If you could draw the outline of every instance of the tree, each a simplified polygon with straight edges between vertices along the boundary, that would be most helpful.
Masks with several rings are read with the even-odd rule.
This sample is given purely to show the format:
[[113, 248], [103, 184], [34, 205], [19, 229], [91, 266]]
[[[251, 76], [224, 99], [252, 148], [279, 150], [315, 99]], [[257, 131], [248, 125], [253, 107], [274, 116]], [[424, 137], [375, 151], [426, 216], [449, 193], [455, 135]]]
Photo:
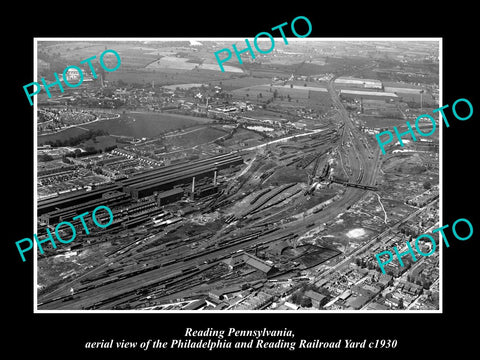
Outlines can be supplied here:
[[399, 299], [398, 306], [399, 309], [404, 309], [404, 306], [403, 299]]
[[312, 302], [310, 298], [308, 297], [302, 297], [301, 302], [300, 300], [300, 305], [303, 307], [310, 307], [312, 306]]
[[291, 300], [294, 304], [300, 304], [301, 299], [303, 295], [303, 293], [296, 291], [293, 295], [292, 293]]
[[429, 181], [425, 181], [423, 184], [424, 189], [427, 190], [431, 189], [432, 185]]
[[46, 154], [39, 155], [39, 161], [46, 162], [54, 160], [54, 159], [51, 155], [47, 154]]

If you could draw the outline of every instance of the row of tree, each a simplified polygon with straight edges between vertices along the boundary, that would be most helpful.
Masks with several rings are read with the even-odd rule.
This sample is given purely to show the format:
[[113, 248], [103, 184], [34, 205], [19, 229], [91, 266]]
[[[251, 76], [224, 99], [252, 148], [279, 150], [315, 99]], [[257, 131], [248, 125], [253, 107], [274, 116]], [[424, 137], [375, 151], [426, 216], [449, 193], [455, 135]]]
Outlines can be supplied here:
[[110, 135], [105, 130], [99, 129], [90, 130], [89, 131], [67, 139], [62, 140], [57, 138], [55, 141], [51, 140], [47, 141], [43, 144], [50, 145], [53, 147], [72, 146], [76, 146], [83, 142], [91, 139], [95, 140], [97, 136], [101, 136]]

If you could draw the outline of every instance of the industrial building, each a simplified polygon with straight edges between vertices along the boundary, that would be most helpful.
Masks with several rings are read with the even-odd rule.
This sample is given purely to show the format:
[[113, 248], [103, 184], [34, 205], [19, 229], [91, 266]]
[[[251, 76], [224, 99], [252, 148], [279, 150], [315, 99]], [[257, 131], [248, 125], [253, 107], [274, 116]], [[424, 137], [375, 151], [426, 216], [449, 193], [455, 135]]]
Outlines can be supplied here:
[[119, 180], [114, 183], [106, 185], [90, 191], [79, 191], [59, 196], [38, 201], [37, 211], [39, 216], [51, 212], [73, 207], [87, 202], [104, 199], [104, 194], [115, 192], [123, 192], [132, 196], [133, 199], [138, 199], [143, 197], [152, 195], [156, 192], [172, 190], [175, 186], [188, 184], [192, 184], [193, 191], [195, 191], [195, 182], [206, 177], [211, 177], [214, 187], [216, 184], [216, 179], [218, 171], [234, 166], [243, 164], [243, 160], [241, 156], [231, 154], [227, 154], [185, 163], [162, 167], [157, 169], [146, 171], [128, 178]]
[[366, 99], [383, 100], [387, 100], [398, 99], [397, 95], [393, 93], [377, 91], [372, 91], [352, 90], [340, 90], [340, 97], [343, 98], [361, 98]]
[[118, 184], [110, 184], [94, 190], [88, 191], [78, 191], [56, 197], [38, 201], [37, 213], [40, 215], [59, 209], [81, 204], [85, 202], [102, 198], [104, 194], [113, 191], [121, 191], [121, 186]]
[[173, 189], [177, 185], [184, 185], [192, 182], [192, 188], [194, 188], [196, 179], [201, 179], [207, 177], [211, 177], [212, 179], [216, 176], [217, 168], [207, 164], [206, 166], [196, 167], [169, 175], [163, 176], [128, 186], [124, 186], [123, 191], [130, 194], [134, 200], [151, 195], [155, 192]]
[[223, 261], [228, 265], [230, 269], [234, 270], [242, 266], [247, 265], [253, 268], [262, 274], [269, 276], [273, 274], [278, 271], [274, 266], [262, 260], [251, 254], [243, 252], [244, 251], [240, 251]]
[[340, 77], [335, 80], [335, 85], [340, 86], [341, 88], [342, 85], [350, 87], [366, 88], [381, 89], [382, 89], [382, 83], [380, 80], [372, 79], [365, 79], [349, 77]]
[[183, 197], [185, 191], [181, 188], [177, 188], [163, 192], [159, 192], [156, 197], [158, 206], [162, 206], [179, 200]]

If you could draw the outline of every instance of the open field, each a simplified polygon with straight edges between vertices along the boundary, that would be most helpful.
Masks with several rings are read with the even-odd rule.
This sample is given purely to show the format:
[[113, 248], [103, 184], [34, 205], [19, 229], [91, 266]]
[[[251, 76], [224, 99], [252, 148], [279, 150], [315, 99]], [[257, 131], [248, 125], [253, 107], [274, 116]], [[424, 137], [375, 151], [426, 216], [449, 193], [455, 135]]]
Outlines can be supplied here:
[[171, 85], [186, 83], [207, 83], [213, 81], [223, 81], [232, 77], [232, 73], [223, 73], [220, 71], [198, 69], [189, 71], [190, 70], [165, 69], [147, 70], [142, 69], [123, 71], [120, 69], [114, 72], [108, 73], [107, 80], [115, 82], [120, 80], [125, 83], [150, 84], [154, 81], [156, 86]]
[[196, 117], [176, 114], [156, 113], [147, 113], [134, 112], [123, 115], [117, 119], [113, 119], [87, 124], [82, 124], [80, 128], [76, 127], [70, 128], [58, 133], [44, 136], [39, 136], [38, 144], [41, 145], [48, 141], [65, 140], [71, 137], [74, 137], [86, 131], [85, 129], [102, 129], [112, 135], [123, 136], [128, 136], [137, 138], [148, 137], [155, 137], [169, 131], [189, 127], [198, 124], [209, 123], [211, 119], [207, 119]]
[[218, 81], [212, 82], [212, 84], [220, 86], [226, 91], [232, 90], [239, 89], [251, 86], [261, 85], [265, 85], [270, 82], [270, 78], [260, 78], [248, 76], [243, 76], [241, 77], [233, 77], [229, 79]]
[[309, 99], [309, 91], [318, 92], [327, 92], [325, 88], [319, 87], [310, 86], [288, 85], [275, 85], [265, 84], [263, 85], [259, 85], [242, 88], [231, 91], [235, 95], [233, 96], [242, 97], [247, 96], [253, 98], [260, 96], [264, 98], [268, 98], [272, 97], [275, 91], [277, 91], [278, 96], [289, 96], [293, 99]]
[[[204, 63], [200, 65], [199, 66], [200, 69], [209, 70], [219, 71], [220, 72], [221, 70], [218, 64], [216, 63], [213, 64], [209, 63]], [[243, 70], [238, 67], [226, 65], [223, 65], [224, 71], [227, 72], [239, 73], [243, 73]]]
[[[42, 46], [38, 48], [45, 50], [46, 54], [57, 56], [64, 60], [73, 64], [76, 64], [83, 60], [92, 56], [97, 56], [97, 60], [101, 53], [107, 49], [112, 49], [119, 53], [121, 60], [121, 68], [141, 68], [152, 62], [160, 56], [151, 49], [147, 51], [143, 48], [136, 47], [129, 43], [119, 42], [92, 42], [66, 43], [49, 45], [49, 42], [41, 42]], [[112, 54], [108, 54], [108, 58], [111, 56], [114, 65], [116, 60]], [[105, 60], [107, 60], [107, 56], [105, 56]]]
[[193, 62], [189, 62], [188, 58], [177, 57], [173, 56], [165, 56], [158, 60], [151, 63], [146, 66], [147, 69], [157, 69], [170, 68], [184, 70], [192, 70], [199, 65]]
[[130, 136], [138, 138], [144, 137], [149, 138], [158, 136], [166, 132], [191, 126], [201, 123], [208, 123], [211, 119], [205, 119], [188, 116], [174, 114], [156, 113], [148, 113], [132, 112], [121, 116], [120, 118], [106, 121], [97, 122], [84, 127], [91, 129], [101, 129], [106, 131], [112, 135]]
[[55, 141], [58, 139], [62, 141], [69, 139], [71, 137], [75, 137], [86, 132], [86, 131], [87, 130], [76, 127], [72, 127], [74, 128], [69, 128], [63, 131], [57, 132], [59, 133], [45, 135], [41, 136], [40, 134], [38, 137], [38, 144], [39, 146], [49, 141]]
[[219, 128], [208, 126], [204, 127], [200, 127], [196, 128], [188, 129], [183, 133], [176, 134], [166, 137], [166, 142], [179, 147], [190, 147], [199, 145], [207, 143], [226, 135], [228, 132]]

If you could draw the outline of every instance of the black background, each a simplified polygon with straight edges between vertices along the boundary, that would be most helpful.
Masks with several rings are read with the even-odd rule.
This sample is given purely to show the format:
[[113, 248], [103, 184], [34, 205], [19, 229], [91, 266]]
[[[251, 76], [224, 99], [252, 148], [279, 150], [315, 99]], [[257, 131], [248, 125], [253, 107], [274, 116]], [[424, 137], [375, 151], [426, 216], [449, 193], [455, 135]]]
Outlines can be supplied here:
[[[2, 240], [3, 268], [2, 298], [4, 303], [3, 328], [7, 330], [2, 346], [21, 352], [33, 349], [35, 356], [55, 358], [81, 355], [109, 357], [118, 355], [115, 350], [84, 350], [85, 341], [117, 340], [138, 341], [157, 339], [182, 338], [186, 327], [198, 328], [281, 329], [288, 328], [294, 330], [297, 338], [319, 338], [325, 341], [344, 339], [362, 340], [397, 339], [399, 346], [394, 350], [341, 350], [344, 354], [389, 357], [392, 353], [416, 357], [420, 354], [439, 355], [450, 349], [462, 354], [476, 347], [474, 336], [475, 322], [478, 307], [476, 262], [480, 229], [475, 206], [477, 192], [475, 182], [478, 160], [476, 124], [480, 110], [478, 95], [473, 90], [479, 80], [476, 57], [477, 47], [475, 9], [457, 2], [444, 9], [418, 3], [382, 3], [376, 7], [370, 2], [350, 5], [346, 2], [327, 7], [321, 3], [274, 3], [263, 8], [245, 3], [206, 3], [193, 6], [187, 3], [159, 3], [139, 6], [132, 2], [101, 6], [89, 3], [74, 3], [57, 8], [39, 5], [19, 12], [18, 24], [2, 23], [6, 49], [3, 53], [3, 108], [3, 181], [4, 236]], [[33, 80], [33, 37], [243, 37], [251, 39], [259, 33], [301, 15], [309, 17], [313, 30], [309, 37], [443, 37], [443, 104], [451, 104], [459, 98], [468, 98], [474, 106], [474, 115], [467, 121], [457, 121], [451, 114], [450, 128], [443, 128], [443, 224], [451, 224], [459, 218], [468, 218], [474, 225], [474, 235], [466, 241], [451, 240], [451, 247], [443, 251], [443, 288], [444, 310], [443, 314], [243, 314], [224, 313], [220, 314], [33, 314], [33, 260], [31, 254], [23, 264], [15, 246], [15, 241], [33, 235], [33, 113], [22, 87]], [[172, 358], [173, 353], [166, 350], [148, 351], [136, 350], [120, 352], [126, 355]], [[318, 350], [295, 350], [308, 356], [341, 355], [338, 351]], [[231, 351], [213, 351], [211, 355], [231, 356]], [[281, 351], [265, 350], [262, 356], [276, 356]], [[254, 351], [249, 350], [242, 353], [248, 356]], [[200, 350], [188, 352], [200, 355]]]

